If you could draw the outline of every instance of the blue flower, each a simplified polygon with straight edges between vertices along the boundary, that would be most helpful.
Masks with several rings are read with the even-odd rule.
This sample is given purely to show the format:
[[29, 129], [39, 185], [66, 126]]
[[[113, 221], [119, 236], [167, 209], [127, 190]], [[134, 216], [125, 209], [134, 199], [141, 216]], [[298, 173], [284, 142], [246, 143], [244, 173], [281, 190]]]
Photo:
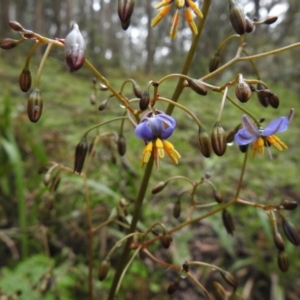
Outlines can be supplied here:
[[138, 138], [142, 139], [147, 143], [143, 151], [141, 162], [141, 166], [144, 166], [149, 160], [153, 152], [156, 165], [157, 168], [159, 168], [159, 158], [164, 158], [164, 149], [176, 165], [178, 160], [181, 156], [170, 142], [166, 141], [172, 134], [175, 129], [176, 125], [176, 121], [170, 116], [162, 112], [157, 110], [155, 113], [151, 112], [147, 113], [142, 119], [140, 124], [136, 125], [135, 134]]
[[238, 131], [235, 135], [235, 142], [239, 145], [247, 145], [254, 141], [253, 148], [253, 157], [257, 152], [260, 154], [264, 154], [264, 147], [266, 146], [273, 145], [277, 150], [281, 151], [288, 148], [286, 144], [285, 144], [274, 134], [279, 133], [285, 131], [288, 127], [291, 117], [281, 117], [271, 122], [264, 128], [258, 125], [254, 125], [246, 115], [243, 115], [242, 122], [243, 128]]

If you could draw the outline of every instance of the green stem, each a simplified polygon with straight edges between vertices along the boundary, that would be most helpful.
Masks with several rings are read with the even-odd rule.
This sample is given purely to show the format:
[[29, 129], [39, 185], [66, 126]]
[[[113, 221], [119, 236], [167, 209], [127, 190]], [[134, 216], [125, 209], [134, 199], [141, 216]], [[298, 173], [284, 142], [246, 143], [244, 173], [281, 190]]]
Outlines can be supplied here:
[[53, 45], [52, 43], [49, 43], [45, 52], [41, 61], [39, 68], [37, 72], [36, 79], [36, 87], [39, 87], [41, 75], [42, 70], [45, 64], [47, 58], [50, 52]]

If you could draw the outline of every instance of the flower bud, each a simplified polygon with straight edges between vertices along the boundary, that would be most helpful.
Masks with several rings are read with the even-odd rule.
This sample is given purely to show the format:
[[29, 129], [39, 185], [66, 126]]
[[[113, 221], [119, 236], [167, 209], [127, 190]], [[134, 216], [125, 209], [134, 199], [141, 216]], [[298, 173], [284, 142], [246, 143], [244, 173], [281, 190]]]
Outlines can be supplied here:
[[101, 263], [99, 267], [98, 274], [98, 279], [101, 281], [103, 281], [106, 277], [108, 273], [110, 266], [110, 262], [108, 258], [105, 258]]
[[10, 21], [9, 24], [10, 28], [15, 31], [20, 32], [20, 31], [24, 31], [24, 29], [20, 23], [16, 21]]
[[48, 186], [51, 180], [51, 175], [48, 171], [44, 176], [43, 181], [46, 187], [47, 186]]
[[247, 102], [250, 98], [252, 93], [251, 90], [250, 86], [245, 82], [242, 76], [240, 76], [239, 79], [239, 81], [236, 87], [235, 93], [237, 98], [243, 103]]
[[189, 265], [185, 260], [185, 262], [182, 266], [182, 268], [186, 273], [189, 272]]
[[245, 33], [246, 29], [246, 20], [245, 15], [241, 8], [236, 3], [234, 0], [229, 0], [229, 18], [233, 28], [236, 32], [237, 34], [241, 35]]
[[103, 100], [100, 104], [98, 108], [99, 111], [103, 111], [106, 107], [108, 103], [108, 99], [110, 98]]
[[74, 23], [70, 32], [67, 36], [65, 40], [65, 57], [66, 63], [70, 71], [70, 72], [74, 72], [81, 68], [84, 63], [85, 59], [85, 49], [86, 47], [85, 42], [77, 24], [75, 23]]
[[129, 28], [130, 24], [130, 19], [125, 22], [121, 22], [121, 26], [123, 30], [127, 30]]
[[118, 138], [117, 145], [117, 147], [119, 155], [124, 156], [126, 152], [126, 142], [125, 138], [121, 133]]
[[34, 39], [35, 37], [33, 32], [29, 30], [25, 30], [27, 31], [23, 33], [23, 37], [26, 39]]
[[217, 52], [214, 54], [215, 55], [211, 57], [209, 65], [209, 71], [211, 72], [215, 71], [218, 67], [220, 62], [220, 54], [221, 53]]
[[222, 196], [220, 192], [214, 189], [214, 197], [217, 203], [222, 203], [223, 201], [223, 200]]
[[297, 208], [298, 207], [298, 203], [295, 201], [284, 200], [281, 205], [284, 209], [289, 210], [293, 210]]
[[248, 149], [249, 144], [245, 145], [239, 145], [239, 148], [242, 153], [246, 153]]
[[236, 279], [232, 274], [226, 271], [220, 271], [220, 273], [224, 280], [232, 287], [235, 291], [238, 285]]
[[96, 103], [96, 95], [93, 91], [90, 96], [90, 101], [91, 105], [95, 105]]
[[200, 150], [203, 155], [208, 158], [209, 156], [210, 158], [212, 150], [211, 145], [211, 140], [209, 135], [205, 129], [201, 127], [199, 127], [198, 141], [199, 147]]
[[83, 168], [84, 163], [89, 147], [86, 138], [84, 137], [76, 147], [75, 152], [74, 168], [74, 172], [76, 172], [80, 174]]
[[287, 272], [289, 268], [289, 259], [287, 253], [283, 251], [279, 251], [278, 253], [277, 262], [279, 269], [283, 272]]
[[162, 246], [166, 249], [168, 249], [172, 241], [172, 237], [167, 233], [166, 233], [162, 235], [161, 235], [160, 239]]
[[33, 89], [29, 96], [27, 106], [27, 113], [30, 120], [32, 122], [36, 123], [39, 119], [41, 117], [43, 106], [43, 100], [41, 96], [40, 91], [38, 88], [34, 88], [36, 89]]
[[277, 109], [279, 106], [279, 102], [280, 104], [278, 96], [275, 94], [273, 92], [269, 99], [269, 103], [273, 108]]
[[287, 238], [292, 244], [296, 246], [300, 245], [300, 240], [299, 235], [294, 226], [292, 223], [284, 219], [282, 219], [282, 225], [284, 233]]
[[255, 27], [253, 23], [253, 21], [252, 21], [247, 17], [245, 18], [246, 22], [246, 31], [247, 33], [251, 33], [254, 29]]
[[[133, 13], [135, 1], [133, 0], [118, 0], [118, 14], [121, 21], [122, 27], [125, 31], [128, 28], [130, 20], [132, 13]], [[127, 28], [126, 26], [127, 24], [128, 24]], [[125, 27], [126, 27], [125, 30], [124, 28]], [[124, 25], [125, 25], [124, 27], [123, 26]]]
[[150, 101], [150, 96], [148, 91], [144, 91], [142, 94], [142, 95], [139, 102], [139, 106], [141, 110], [145, 110], [148, 106]]
[[170, 295], [176, 292], [179, 286], [178, 282], [174, 282], [170, 284], [167, 289], [167, 293]]
[[198, 94], [203, 96], [207, 95], [207, 91], [206, 87], [202, 84], [200, 80], [199, 80], [188, 78], [187, 81], [189, 83], [189, 87]]
[[278, 18], [278, 16], [268, 16], [263, 22], [263, 24], [271, 25], [272, 24], [276, 22]]
[[173, 214], [174, 218], [178, 219], [180, 217], [181, 211], [181, 204], [180, 200], [178, 200], [174, 203], [173, 210]]
[[52, 178], [50, 187], [49, 188], [50, 191], [53, 192], [57, 191], [59, 185], [61, 180], [60, 175], [58, 172], [53, 178]]
[[168, 182], [169, 181], [163, 182], [165, 181], [163, 181], [159, 182], [157, 185], [156, 184], [152, 190], [152, 194], [156, 194], [160, 192], [167, 186]]
[[20, 87], [23, 92], [27, 92], [30, 89], [31, 85], [31, 73], [29, 69], [23, 69], [19, 77], [19, 83]]
[[213, 129], [211, 136], [211, 142], [212, 148], [214, 151], [216, 155], [221, 156], [225, 153], [227, 147], [227, 143], [226, 134], [224, 130], [219, 122], [216, 122]]
[[18, 40], [10, 39], [11, 38], [7, 38], [3, 39], [0, 43], [0, 48], [5, 50], [9, 50], [17, 46], [18, 46]]
[[227, 294], [225, 290], [222, 285], [218, 282], [217, 281], [213, 281], [213, 295], [215, 296], [216, 300], [223, 300], [227, 298]]
[[135, 95], [137, 98], [141, 98], [142, 96], [142, 92], [140, 87], [134, 80], [133, 85], [133, 91]]
[[273, 233], [273, 239], [276, 246], [278, 250], [283, 251], [285, 248], [285, 243], [283, 239], [281, 234], [277, 231]]
[[[264, 86], [260, 84], [257, 84], [257, 86], [256, 90], [258, 99], [262, 106], [267, 107], [269, 104], [269, 99], [270, 95], [269, 90], [266, 90]], [[269, 92], [267, 92], [265, 91], [269, 91]]]
[[235, 228], [231, 214], [225, 209], [222, 212], [222, 220], [225, 228], [228, 234], [233, 235], [233, 233], [235, 229]]

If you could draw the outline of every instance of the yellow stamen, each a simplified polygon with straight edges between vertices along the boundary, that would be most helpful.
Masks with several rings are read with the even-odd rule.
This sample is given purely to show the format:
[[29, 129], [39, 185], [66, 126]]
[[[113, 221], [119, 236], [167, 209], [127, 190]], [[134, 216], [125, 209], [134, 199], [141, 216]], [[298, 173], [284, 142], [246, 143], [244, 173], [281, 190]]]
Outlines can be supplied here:
[[196, 3], [191, 0], [187, 0], [188, 2], [189, 7], [192, 9], [199, 18], [203, 18], [203, 15], [201, 11], [198, 7]]
[[142, 156], [140, 163], [141, 167], [145, 166], [143, 165], [147, 163], [148, 163], [149, 159], [150, 159], [153, 148], [153, 142], [149, 142], [145, 147], [143, 151]]
[[183, 0], [175, 0], [174, 4], [176, 8], [180, 9], [185, 5], [185, 1]]
[[163, 141], [165, 151], [166, 151], [173, 163], [178, 164], [178, 159], [181, 158], [181, 157], [178, 151], [176, 151], [174, 147], [171, 143], [167, 141]]
[[253, 147], [252, 157], [254, 157], [256, 153], [257, 151], [258, 153], [263, 155], [264, 153], [264, 141], [262, 137], [260, 137], [254, 142]]
[[281, 151], [284, 149], [288, 149], [287, 145], [280, 140], [277, 136], [273, 135], [266, 137], [266, 140], [278, 150]]
[[198, 30], [196, 25], [193, 19], [192, 13], [191, 12], [189, 8], [185, 9], [185, 17], [191, 30], [193, 33], [193, 34], [197, 35], [198, 34]]
[[157, 150], [158, 156], [158, 157], [163, 158], [164, 156], [164, 152], [163, 143], [161, 139], [157, 138], [155, 146]]
[[171, 0], [165, 0], [163, 1], [162, 1], [156, 5], [155, 6], [156, 9], [158, 9], [171, 3], [173, 1]]
[[153, 27], [157, 25], [167, 14], [170, 10], [171, 6], [169, 5], [164, 7], [159, 11], [158, 15], [156, 15], [153, 19], [151, 23], [151, 27]]
[[177, 9], [174, 15], [173, 15], [171, 28], [170, 31], [170, 38], [173, 39], [176, 37], [178, 26], [180, 14], [179, 16], [179, 10]]

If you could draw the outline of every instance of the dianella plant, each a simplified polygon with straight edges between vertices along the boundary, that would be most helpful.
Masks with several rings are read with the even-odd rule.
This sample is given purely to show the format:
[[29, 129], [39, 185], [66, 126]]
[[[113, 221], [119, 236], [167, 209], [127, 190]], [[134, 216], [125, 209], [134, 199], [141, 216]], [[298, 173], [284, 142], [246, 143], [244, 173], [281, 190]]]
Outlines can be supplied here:
[[[64, 177], [77, 177], [82, 188], [81, 197], [85, 204], [86, 232], [87, 271], [84, 281], [87, 287], [88, 299], [126, 299], [126, 292], [132, 288], [125, 283], [136, 260], [143, 260], [138, 268], [152, 268], [151, 277], [142, 278], [150, 289], [150, 280], [168, 295], [180, 293], [182, 281], [189, 282], [200, 299], [250, 299], [244, 289], [245, 281], [240, 281], [238, 272], [244, 265], [231, 269], [220, 260], [192, 259], [190, 255], [181, 256], [181, 262], [165, 258], [169, 251], [175, 251], [179, 240], [196, 226], [210, 220], [221, 220], [218, 226], [226, 230], [218, 238], [222, 239], [237, 235], [242, 236], [246, 232], [239, 232], [239, 210], [249, 210], [257, 212], [252, 222], [266, 220], [262, 229], [267, 231], [269, 235], [265, 242], [276, 257], [274, 271], [286, 274], [289, 270], [288, 243], [299, 247], [300, 240], [297, 228], [289, 219], [298, 205], [296, 199], [282, 197], [280, 201], [266, 203], [251, 197], [251, 191], [247, 191], [251, 177], [245, 180], [248, 165], [259, 159], [260, 167], [257, 172], [269, 179], [277, 174], [263, 168], [265, 163], [281, 164], [283, 160], [277, 159], [292, 148], [285, 141], [285, 132], [293, 127], [294, 107], [280, 112], [280, 100], [276, 93], [276, 87], [265, 78], [261, 78], [257, 61], [300, 47], [298, 43], [260, 53], [248, 54], [252, 34], [258, 26], [268, 26], [277, 22], [277, 16], [268, 16], [262, 20], [248, 18], [244, 13], [240, 1], [228, 0], [226, 18], [219, 21], [232, 24], [232, 34], [223, 40], [207, 60], [208, 71], [200, 69], [196, 76], [188, 76], [198, 44], [207, 43], [202, 38], [208, 16], [216, 17], [210, 8], [214, 0], [165, 0], [158, 2], [153, 1], [153, 9], [157, 14], [152, 18], [151, 26], [157, 28], [171, 15], [169, 32], [165, 33], [173, 43], [179, 37], [179, 26], [184, 23], [191, 32], [191, 42], [182, 66], [178, 65], [178, 73], [154, 75], [143, 89], [137, 79], [125, 78], [120, 86], [115, 86], [110, 78], [104, 77], [103, 71], [96, 68], [86, 55], [88, 46], [77, 24], [73, 24], [67, 36], [52, 39], [26, 28], [15, 20], [9, 23], [10, 28], [21, 35], [20, 39], [4, 38], [1, 42], [1, 49], [9, 50], [26, 43], [32, 44], [19, 78], [20, 90], [28, 92], [27, 113], [29, 120], [39, 126], [39, 121], [43, 116], [43, 91], [42, 72], [52, 50], [56, 48], [62, 49], [67, 70], [75, 77], [84, 67], [90, 71], [92, 83], [91, 103], [95, 104], [99, 95], [105, 95], [96, 112], [101, 115], [101, 120], [82, 130], [81, 138], [70, 155], [74, 160], [74, 165], [61, 164], [51, 160], [42, 170], [44, 184], [53, 194], [59, 187], [60, 179]], [[100, 141], [105, 141], [113, 151], [123, 158], [130, 155], [131, 148], [128, 139], [140, 147], [139, 158], [130, 162], [140, 175], [131, 182], [135, 195], [129, 199], [128, 192], [120, 193], [120, 200], [110, 208], [104, 221], [98, 222], [97, 213], [92, 206], [89, 179], [101, 181], [102, 170], [95, 154], [101, 152]], [[200, 178], [193, 178], [186, 170], [183, 175], [179, 164], [185, 164], [190, 155], [183, 150], [191, 140], [183, 135], [176, 142], [176, 135], [182, 131], [182, 123], [176, 115], [184, 116], [190, 128], [194, 128], [193, 138], [203, 161], [226, 161], [229, 156], [236, 156], [239, 166], [238, 172], [232, 172], [231, 166], [224, 163], [222, 176], [231, 182], [231, 193], [222, 194], [222, 179], [217, 180], [209, 173], [199, 168]], [[149, 216], [146, 221], [145, 201], [161, 194], [171, 205], [171, 218]], [[110, 2], [117, 10], [122, 29], [127, 30], [135, 16], [135, 0], [119, 0]], [[98, 235], [107, 228], [118, 228], [103, 256], [99, 257], [97, 250], [99, 245]], [[33, 81], [29, 61], [41, 45], [47, 45]], [[219, 109], [212, 124], [206, 123], [201, 111], [205, 106]], [[241, 62], [249, 66], [247, 74], [227, 72], [233, 68], [235, 71]], [[228, 61], [224, 61], [223, 56], [233, 42], [237, 46]], [[191, 109], [188, 98], [182, 94], [187, 91], [199, 100]], [[199, 189], [210, 189], [210, 197], [199, 200]], [[165, 96], [165, 86], [175, 80], [176, 84], [169, 96]], [[249, 257], [256, 255], [258, 245], [254, 244], [246, 250]], [[167, 276], [168, 272], [173, 274], [166, 278], [170, 285], [160, 286], [159, 276]], [[234, 109], [234, 121], [226, 113], [226, 108]], [[202, 273], [212, 276], [210, 282], [200, 279]], [[264, 112], [270, 110], [274, 118], [265, 118]], [[26, 233], [26, 220], [23, 216], [21, 225]], [[168, 208], [158, 203], [159, 210], [167, 212]], [[164, 270], [158, 277], [154, 273], [159, 269]], [[99, 175], [91, 170], [97, 165]], [[24, 236], [20, 240], [21, 245], [27, 241]], [[220, 101], [209, 101], [212, 96]], [[191, 242], [196, 243], [196, 238], [191, 237]], [[179, 248], [188, 247], [187, 242]], [[284, 66], [278, 66], [279, 73]], [[190, 163], [189, 168], [197, 168]], [[106, 176], [111, 176], [106, 168]]]

